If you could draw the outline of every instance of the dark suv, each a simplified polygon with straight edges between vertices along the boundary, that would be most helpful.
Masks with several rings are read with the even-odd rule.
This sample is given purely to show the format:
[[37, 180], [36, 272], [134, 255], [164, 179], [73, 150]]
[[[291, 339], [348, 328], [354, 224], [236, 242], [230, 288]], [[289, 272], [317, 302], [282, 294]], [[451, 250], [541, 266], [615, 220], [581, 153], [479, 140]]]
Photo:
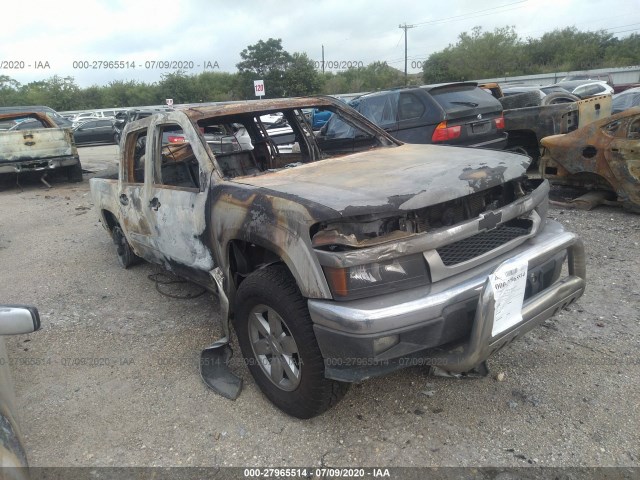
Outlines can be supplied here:
[[[352, 100], [349, 104], [363, 115], [387, 131], [396, 138], [406, 143], [425, 144], [433, 143], [499, 149], [503, 149], [506, 145], [507, 135], [504, 131], [504, 121], [500, 102], [472, 82], [444, 84], [405, 88], [383, 91], [364, 95]], [[332, 133], [343, 135], [350, 133], [338, 124], [338, 118], [329, 120], [323, 133], [336, 139]]]

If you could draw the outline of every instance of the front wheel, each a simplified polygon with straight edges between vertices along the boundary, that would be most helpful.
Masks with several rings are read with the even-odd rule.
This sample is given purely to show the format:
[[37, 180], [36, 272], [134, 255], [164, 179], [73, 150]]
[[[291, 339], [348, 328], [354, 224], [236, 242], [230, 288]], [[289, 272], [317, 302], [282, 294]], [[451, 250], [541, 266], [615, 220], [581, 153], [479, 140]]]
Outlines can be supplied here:
[[324, 412], [338, 402], [348, 390], [349, 384], [326, 379], [324, 375], [324, 361], [316, 340], [306, 302], [289, 272], [284, 266], [271, 266], [254, 272], [241, 283], [237, 293], [237, 308], [234, 322], [239, 344], [248, 367], [256, 382], [267, 398], [284, 412], [298, 418], [311, 418]]

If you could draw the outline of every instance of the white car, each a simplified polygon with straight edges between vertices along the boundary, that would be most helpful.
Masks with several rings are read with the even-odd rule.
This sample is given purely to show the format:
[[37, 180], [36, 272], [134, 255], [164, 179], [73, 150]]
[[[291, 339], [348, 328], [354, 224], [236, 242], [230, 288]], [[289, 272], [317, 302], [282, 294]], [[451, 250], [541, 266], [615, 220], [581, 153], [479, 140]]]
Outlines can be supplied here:
[[[0, 441], [0, 467], [28, 467], [27, 460], [21, 440], [19, 428], [16, 424], [15, 399], [13, 384], [9, 367], [9, 361], [2, 337], [6, 335], [14, 335], [32, 333], [40, 328], [40, 318], [36, 308], [22, 305], [0, 305], [0, 424], [1, 428]], [[16, 470], [12, 474], [7, 471], [7, 477], [0, 473], [1, 478], [27, 479], [26, 471]]]
[[75, 115], [71, 120], [74, 127], [79, 125], [89, 120], [94, 120], [115, 119], [115, 111], [93, 111], [91, 112], [81, 112]]
[[603, 81], [576, 80], [574, 81], [561, 82], [554, 85], [563, 88], [569, 92], [583, 99], [598, 95], [613, 94], [615, 89]]

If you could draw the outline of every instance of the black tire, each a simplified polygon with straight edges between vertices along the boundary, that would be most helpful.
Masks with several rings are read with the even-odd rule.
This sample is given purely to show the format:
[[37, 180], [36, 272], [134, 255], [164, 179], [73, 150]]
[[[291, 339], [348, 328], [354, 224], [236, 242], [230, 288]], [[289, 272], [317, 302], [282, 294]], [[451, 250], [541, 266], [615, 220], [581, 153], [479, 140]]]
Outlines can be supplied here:
[[306, 302], [289, 271], [284, 266], [276, 265], [253, 272], [241, 284], [237, 292], [234, 323], [240, 347], [248, 368], [261, 390], [272, 403], [284, 412], [297, 418], [306, 419], [319, 415], [337, 403], [347, 392], [349, 384], [326, 379], [324, 375], [324, 361], [315, 337]]
[[82, 172], [82, 167], [79, 159], [77, 164], [67, 167], [66, 174], [67, 174], [67, 178], [69, 182], [78, 183], [83, 181]]
[[580, 100], [580, 98], [568, 92], [554, 92], [549, 94], [542, 98], [541, 105], [545, 106], [550, 105], [564, 103], [570, 103], [575, 102]]
[[506, 96], [499, 99], [502, 105], [504, 110], [523, 108], [527, 107], [538, 106], [541, 104], [541, 100], [540, 95], [536, 90], [532, 92], [527, 92]]
[[116, 246], [116, 253], [121, 266], [126, 269], [136, 264], [141, 262], [141, 258], [136, 255], [131, 248], [119, 224], [112, 228], [112, 236], [113, 242]]

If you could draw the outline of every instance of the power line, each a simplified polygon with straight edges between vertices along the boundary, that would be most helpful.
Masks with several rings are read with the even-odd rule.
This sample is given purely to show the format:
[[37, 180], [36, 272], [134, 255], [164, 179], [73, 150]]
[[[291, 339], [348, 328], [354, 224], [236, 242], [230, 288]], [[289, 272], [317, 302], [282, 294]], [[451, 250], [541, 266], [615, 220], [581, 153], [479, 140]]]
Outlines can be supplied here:
[[[440, 23], [452, 20], [461, 19], [467, 19], [463, 17], [468, 17], [476, 14], [500, 9], [514, 5], [525, 3], [529, 0], [519, 0], [519, 1], [511, 3], [496, 7], [489, 8], [455, 16], [432, 20], [418, 23], [414, 24], [416, 26], [428, 25], [431, 24]], [[479, 16], [484, 16], [483, 14]]]
[[[615, 16], [602, 18], [586, 22], [581, 22], [577, 24], [573, 24], [574, 27], [581, 25], [585, 25], [590, 24], [601, 22], [622, 17], [627, 17], [627, 15], [617, 15]], [[530, 34], [532, 33], [543, 32], [547, 33], [550, 32], [548, 29], [540, 29], [536, 30], [530, 30], [521, 32], [521, 35]], [[608, 27], [611, 28], [619, 28], [617, 27]], [[606, 30], [607, 28], [601, 28]]]
[[[519, 0], [519, 1], [499, 6], [467, 13], [451, 17], [446, 17], [417, 23], [413, 24], [418, 27], [432, 24], [445, 23], [451, 21], [456, 21], [467, 20], [494, 14], [492, 11], [506, 8], [511, 6], [528, 2], [530, 0]], [[522, 6], [512, 8], [496, 13], [502, 13], [513, 10], [522, 8]], [[479, 15], [473, 16], [477, 13], [481, 13], [484, 12], [490, 12]], [[392, 30], [385, 30], [383, 33], [389, 32]]]

